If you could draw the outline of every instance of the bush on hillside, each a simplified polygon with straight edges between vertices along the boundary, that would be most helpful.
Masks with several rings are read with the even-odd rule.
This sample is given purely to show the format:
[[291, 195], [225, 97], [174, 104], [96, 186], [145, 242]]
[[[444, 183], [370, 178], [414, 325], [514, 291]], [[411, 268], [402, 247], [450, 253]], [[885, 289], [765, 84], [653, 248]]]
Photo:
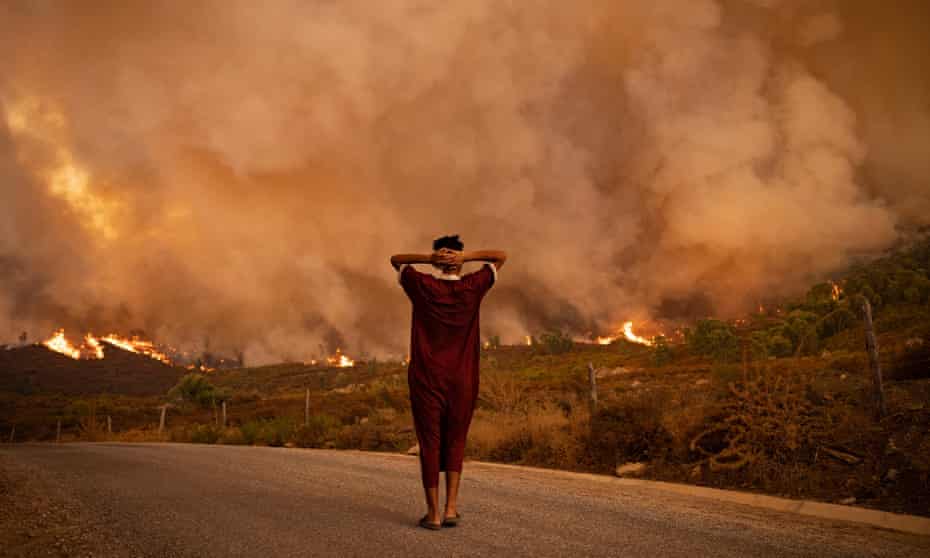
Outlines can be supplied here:
[[168, 395], [171, 398], [176, 399], [206, 407], [214, 403], [228, 399], [228, 394], [223, 390], [216, 388], [203, 374], [195, 373], [189, 373], [182, 377], [174, 387], [169, 390]]
[[574, 343], [571, 338], [559, 330], [543, 333], [538, 340], [538, 345], [534, 339], [534, 345], [538, 346], [539, 350], [545, 354], [561, 354], [571, 351], [574, 347]]
[[723, 321], [712, 319], [706, 319], [698, 321], [693, 329], [686, 329], [685, 334], [686, 342], [694, 353], [710, 357], [720, 362], [729, 362], [736, 361], [739, 357], [739, 342], [734, 330], [730, 325]]

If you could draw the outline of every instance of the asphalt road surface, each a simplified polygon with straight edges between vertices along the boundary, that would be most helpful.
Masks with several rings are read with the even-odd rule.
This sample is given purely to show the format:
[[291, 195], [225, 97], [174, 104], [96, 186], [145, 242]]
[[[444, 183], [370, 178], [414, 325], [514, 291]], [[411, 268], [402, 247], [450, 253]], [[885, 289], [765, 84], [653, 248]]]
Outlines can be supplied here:
[[930, 541], [925, 537], [902, 534], [849, 523], [834, 522], [679, 495], [655, 489], [621, 486], [607, 476], [603, 480], [530, 469], [506, 469], [466, 461], [460, 498], [463, 521], [458, 527], [430, 531], [414, 526], [424, 512], [416, 458], [363, 452], [168, 444], [34, 444], [0, 448], [0, 495], [15, 499], [0, 520], [8, 538], [0, 543], [0, 555], [263, 557], [290, 556], [537, 556], [818, 556], [930, 556]]

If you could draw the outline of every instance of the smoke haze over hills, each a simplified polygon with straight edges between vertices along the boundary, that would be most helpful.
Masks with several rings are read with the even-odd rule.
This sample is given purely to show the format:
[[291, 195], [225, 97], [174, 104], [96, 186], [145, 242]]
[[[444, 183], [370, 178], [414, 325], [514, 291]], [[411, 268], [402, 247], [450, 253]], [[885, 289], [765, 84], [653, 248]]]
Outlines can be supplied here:
[[460, 233], [467, 248], [504, 248], [512, 257], [484, 308], [484, 332], [512, 341], [546, 326], [581, 332], [614, 329], [622, 320], [667, 314], [733, 313], [752, 307], [762, 298], [789, 293], [889, 246], [930, 216], [930, 51], [926, 45], [930, 13], [925, 1], [725, 0], [547, 2], [279, 1], [258, 8], [252, 2], [0, 2], [0, 182], [0, 343], [13, 341], [24, 329], [39, 337], [58, 327], [101, 332], [137, 329], [180, 346], [244, 351], [249, 363], [305, 358], [336, 346], [377, 355], [405, 353], [410, 309], [387, 259], [394, 252], [427, 251], [432, 237]]

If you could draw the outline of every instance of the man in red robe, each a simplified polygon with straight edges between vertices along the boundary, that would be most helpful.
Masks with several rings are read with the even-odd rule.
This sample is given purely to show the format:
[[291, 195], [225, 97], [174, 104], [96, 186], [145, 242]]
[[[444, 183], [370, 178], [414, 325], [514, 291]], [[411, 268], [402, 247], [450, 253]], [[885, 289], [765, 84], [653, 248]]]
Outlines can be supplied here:
[[[460, 517], [456, 508], [466, 438], [478, 395], [480, 346], [479, 309], [483, 297], [496, 281], [498, 269], [503, 266], [507, 256], [503, 251], [489, 250], [465, 252], [463, 244], [457, 236], [444, 236], [434, 241], [432, 254], [403, 254], [392, 256], [391, 263], [398, 272], [400, 283], [412, 303], [413, 310], [408, 378], [412, 410], [420, 454], [421, 475], [426, 497], [428, 512], [420, 521], [420, 526], [431, 529], [455, 525]], [[446, 505], [442, 516], [439, 511], [439, 471], [446, 471]], [[477, 271], [460, 276], [463, 264], [469, 261], [488, 262]], [[431, 264], [440, 272], [434, 275], [418, 272], [411, 264]]]

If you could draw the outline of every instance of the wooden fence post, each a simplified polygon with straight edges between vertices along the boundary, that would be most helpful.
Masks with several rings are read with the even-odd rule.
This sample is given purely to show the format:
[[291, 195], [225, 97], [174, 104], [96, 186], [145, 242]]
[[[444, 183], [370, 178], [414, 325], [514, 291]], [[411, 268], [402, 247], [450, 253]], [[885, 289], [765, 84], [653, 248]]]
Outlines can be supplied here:
[[112, 435], [112, 423], [111, 416], [107, 414], [107, 430], [109, 435]]
[[12, 427], [9, 439], [9, 443], [13, 443], [15, 438], [15, 423]]
[[883, 392], [882, 377], [879, 358], [877, 342], [875, 335], [873, 326], [871, 306], [869, 300], [863, 297], [864, 326], [866, 346], [869, 356], [870, 367], [872, 375], [873, 385], [873, 400], [879, 417], [884, 417], [886, 413], [886, 406]]
[[56, 436], [56, 443], [60, 443], [61, 437], [61, 419], [57, 419]]
[[222, 428], [226, 429], [227, 423], [227, 405], [225, 399], [222, 403], [221, 409], [222, 415]]
[[310, 391], [307, 387], [305, 395], [305, 418], [304, 425], [306, 428], [309, 424], [310, 408]]
[[166, 414], [168, 406], [169, 405], [165, 404], [161, 406], [161, 411], [159, 427], [158, 434], [162, 434], [164, 430], [166, 422]]
[[590, 390], [589, 393], [589, 403], [592, 416], [596, 413], [598, 404], [597, 397], [596, 371], [592, 363], [589, 362], [588, 366]]

